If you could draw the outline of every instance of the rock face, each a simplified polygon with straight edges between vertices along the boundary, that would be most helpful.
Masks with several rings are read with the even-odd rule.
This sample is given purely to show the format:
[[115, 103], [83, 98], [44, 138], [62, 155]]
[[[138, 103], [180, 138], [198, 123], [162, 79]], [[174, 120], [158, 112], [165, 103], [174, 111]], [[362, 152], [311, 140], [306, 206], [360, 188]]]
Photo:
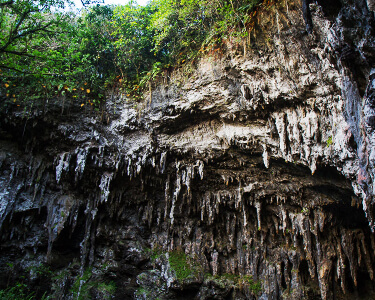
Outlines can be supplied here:
[[13, 108], [2, 109], [0, 155], [0, 233], [0, 286], [6, 288], [18, 281], [28, 286], [40, 299], [44, 293], [56, 299], [235, 299], [373, 299], [375, 250], [374, 230], [375, 122], [374, 15], [371, 0], [342, 0], [310, 5], [313, 28], [312, 34], [306, 34], [300, 1], [279, 1], [266, 10], [260, 10], [257, 24], [250, 32], [245, 44], [227, 42], [228, 50], [224, 53], [217, 52], [201, 60], [193, 71], [185, 69], [168, 74], [156, 82], [141, 109], [117, 93], [108, 96], [105, 110], [100, 114], [69, 104], [62, 115], [58, 104], [51, 104], [44, 110], [34, 110], [27, 116]]

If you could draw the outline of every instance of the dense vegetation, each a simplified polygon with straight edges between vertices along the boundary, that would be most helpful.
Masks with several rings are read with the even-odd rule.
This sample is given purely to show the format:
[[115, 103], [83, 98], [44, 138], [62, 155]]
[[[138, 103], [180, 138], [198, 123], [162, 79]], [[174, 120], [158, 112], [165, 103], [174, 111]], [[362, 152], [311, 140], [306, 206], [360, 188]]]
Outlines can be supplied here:
[[139, 6], [132, 1], [123, 6], [105, 6], [93, 5], [79, 12], [65, 9], [69, 3], [63, 0], [0, 0], [0, 100], [18, 104], [46, 103], [51, 99], [65, 101], [66, 98], [74, 99], [81, 105], [91, 105], [97, 108], [99, 104], [105, 97], [105, 92], [114, 87], [129, 98], [141, 99], [141, 90], [163, 70], [176, 68], [193, 61], [198, 57], [208, 51], [213, 52], [223, 48], [226, 43], [241, 39], [246, 34], [257, 8], [262, 0], [153, 0], [146, 6]]

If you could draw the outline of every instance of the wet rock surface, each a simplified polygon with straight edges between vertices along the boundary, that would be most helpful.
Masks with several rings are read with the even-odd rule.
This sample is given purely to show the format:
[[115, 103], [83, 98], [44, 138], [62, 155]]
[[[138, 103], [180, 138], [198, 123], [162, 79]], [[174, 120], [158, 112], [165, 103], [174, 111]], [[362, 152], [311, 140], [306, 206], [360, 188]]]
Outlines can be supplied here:
[[172, 78], [155, 83], [148, 101], [141, 109], [118, 94], [110, 96], [101, 115], [69, 104], [62, 115], [58, 103], [43, 111], [34, 110], [28, 116], [11, 108], [2, 112], [0, 154], [0, 234], [0, 284], [2, 289], [21, 279], [41, 298], [46, 292], [56, 299], [255, 299], [374, 299], [374, 240], [373, 234], [374, 156], [374, 16], [368, 1], [331, 1], [321, 5], [309, 4], [313, 26], [312, 34], [306, 34], [300, 1], [280, 1], [269, 11], [264, 11], [248, 42], [252, 46], [235, 45], [225, 53], [201, 60], [194, 72], [176, 71]]

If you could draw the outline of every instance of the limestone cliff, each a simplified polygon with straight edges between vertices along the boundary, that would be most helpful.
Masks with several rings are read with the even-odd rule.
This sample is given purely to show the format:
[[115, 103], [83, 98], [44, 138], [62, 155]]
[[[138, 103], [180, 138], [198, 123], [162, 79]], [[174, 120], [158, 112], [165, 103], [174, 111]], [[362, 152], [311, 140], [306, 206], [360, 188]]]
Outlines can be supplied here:
[[0, 233], [0, 284], [3, 289], [18, 281], [30, 287], [40, 299], [44, 293], [55, 299], [232, 299], [374, 299], [375, 249], [374, 231], [375, 121], [375, 45], [373, 1], [355, 0], [330, 1], [310, 4], [313, 28], [311, 34], [306, 33], [300, 1], [276, 1], [271, 9], [262, 11], [246, 41], [229, 43], [225, 51], [219, 50], [200, 60], [194, 69], [186, 68], [165, 74], [151, 86], [143, 104], [136, 105], [115, 91], [109, 94], [105, 109], [99, 114], [72, 103], [66, 104], [62, 115], [58, 101], [26, 115], [13, 107], [2, 109], [0, 155]]

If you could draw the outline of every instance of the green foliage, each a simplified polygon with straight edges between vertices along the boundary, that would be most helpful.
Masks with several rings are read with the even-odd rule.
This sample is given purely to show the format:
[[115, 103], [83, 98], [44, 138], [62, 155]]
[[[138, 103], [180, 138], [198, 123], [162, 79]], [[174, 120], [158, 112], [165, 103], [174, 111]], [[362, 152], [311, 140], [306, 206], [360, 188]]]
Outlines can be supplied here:
[[92, 269], [89, 268], [84, 271], [83, 275], [77, 278], [73, 284], [71, 290], [70, 290], [75, 300], [91, 299], [91, 291], [95, 290], [100, 295], [100, 299], [111, 299], [116, 290], [116, 286], [113, 281], [109, 282], [105, 282], [96, 280], [93, 277]]
[[0, 0], [0, 96], [2, 100], [13, 105], [32, 107], [33, 103], [48, 103], [49, 99], [65, 104], [66, 99], [73, 101], [82, 107], [86, 105], [98, 110], [103, 102], [106, 94], [109, 90], [115, 91], [139, 101], [145, 87], [151, 88], [151, 83], [166, 69], [178, 68], [194, 60], [203, 53], [221, 51], [227, 41], [239, 40], [246, 34], [250, 15], [262, 1], [256, 0], [154, 0], [145, 6], [138, 6], [132, 1], [122, 6], [93, 6], [86, 9], [79, 15], [61, 10], [71, 0]]
[[146, 299], [149, 299], [150, 297], [151, 291], [150, 291], [147, 289], [143, 287], [139, 287], [135, 293], [138, 296], [140, 296]]
[[[26, 269], [24, 275], [18, 277], [15, 285], [0, 291], [0, 300], [30, 300], [39, 299], [43, 300], [48, 299], [53, 299], [61, 297], [65, 292], [60, 290], [63, 285], [66, 289], [67, 278], [72, 276], [66, 269], [58, 272], [52, 272], [48, 266], [41, 263], [40, 265], [32, 266]], [[99, 278], [94, 275], [91, 268], [87, 268], [81, 276], [78, 276], [72, 285], [69, 291], [70, 293], [69, 297], [76, 300], [83, 299], [91, 299], [92, 295], [96, 295], [99, 299], [112, 299], [117, 287], [113, 281], [105, 281]], [[52, 284], [49, 288], [45, 287], [45, 289], [41, 290], [39, 285], [34, 283], [42, 282], [46, 283], [51, 281]], [[10, 268], [14, 268], [12, 264], [8, 264]]]
[[[37, 1], [27, 0], [21, 0], [5, 1], [1, 0], [0, 5], [0, 21], [1, 25], [0, 38], [0, 62], [1, 75], [11, 80], [16, 79], [22, 82], [25, 87], [29, 86], [33, 80], [39, 81], [45, 76], [61, 76], [65, 72], [65, 68], [70, 68], [69, 64], [72, 59], [69, 52], [69, 39], [67, 35], [73, 15], [60, 10], [70, 1], [58, 0], [41, 0]], [[24, 80], [20, 80], [19, 77], [28, 76]], [[64, 57], [63, 52], [67, 52], [68, 55]]]
[[34, 293], [28, 291], [28, 289], [27, 285], [23, 283], [17, 282], [15, 285], [4, 290], [0, 290], [0, 300], [30, 300], [35, 299], [34, 294]]
[[255, 282], [252, 278], [252, 276], [248, 275], [244, 275], [242, 278], [244, 283], [246, 284], [252, 293], [256, 295], [260, 294], [262, 290], [262, 286], [260, 282], [259, 281]]
[[[92, 64], [86, 62], [89, 55], [82, 50], [79, 33], [81, 32], [76, 21], [76, 16], [71, 13], [52, 11], [55, 7], [61, 8], [66, 3], [62, 1], [20, 1], [9, 5], [1, 6], [3, 16], [11, 16], [2, 20], [5, 26], [1, 31], [5, 41], [10, 40], [0, 46], [0, 56], [2, 63], [0, 67], [0, 81], [2, 98], [7, 102], [24, 105], [32, 103], [42, 99], [46, 100], [54, 98], [63, 101], [67, 97], [76, 98], [82, 101], [87, 101], [87, 90], [90, 89], [91, 95], [95, 92], [95, 88], [89, 85], [93, 73]], [[14, 27], [13, 20], [19, 22]], [[12, 28], [18, 32], [12, 34]]]
[[78, 277], [75, 281], [71, 289], [72, 295], [73, 293], [73, 298], [77, 300], [85, 299], [89, 299], [90, 297], [89, 292], [91, 287], [92, 287], [89, 281], [92, 275], [92, 269], [90, 268], [86, 270], [85, 270], [82, 276]]
[[[47, 297], [48, 291], [45, 289], [40, 289], [40, 282], [43, 281], [48, 286], [49, 279], [53, 274], [48, 265], [42, 264], [31, 266], [24, 270], [20, 273], [14, 269], [14, 263], [6, 263], [9, 271], [8, 285], [6, 289], [0, 290], [0, 300], [13, 299], [17, 300], [20, 299], [24, 300], [39, 299], [49, 299], [48, 295]], [[30, 285], [31, 280], [33, 281], [33, 285]], [[16, 282], [14, 286], [12, 282]]]
[[113, 30], [110, 36], [115, 37], [113, 45], [116, 51], [117, 64], [120, 68], [121, 73], [123, 77], [134, 78], [139, 82], [140, 72], [144, 70], [149, 70], [155, 60], [151, 51], [153, 47], [153, 33], [154, 31], [150, 25], [151, 17], [154, 10], [149, 6], [136, 6], [131, 3], [123, 6], [119, 6], [114, 9], [113, 17], [111, 23]]
[[185, 252], [176, 250], [174, 251], [169, 252], [169, 262], [172, 269], [174, 271], [176, 276], [179, 281], [182, 281], [193, 275], [193, 271], [191, 267]]
[[30, 273], [30, 274], [38, 276], [38, 277], [47, 276], [49, 277], [52, 276], [53, 272], [51, 271], [49, 266], [44, 264], [40, 264], [35, 266], [31, 266], [25, 270]]
[[186, 255], [184, 251], [180, 250], [174, 250], [169, 252], [168, 253], [168, 258], [170, 266], [174, 273], [178, 281], [184, 281], [188, 279], [198, 278], [203, 271], [202, 266], [198, 260], [194, 257]]
[[329, 147], [333, 144], [332, 136], [331, 136], [327, 139], [326, 146]]
[[115, 294], [117, 288], [115, 283], [112, 281], [106, 283], [104, 282], [97, 283], [93, 286], [96, 288], [101, 299], [107, 300], [112, 299], [114, 294]]
[[151, 260], [154, 262], [163, 254], [162, 249], [162, 248], [157, 246], [157, 247], [152, 248], [154, 249], [149, 249], [150, 255]]
[[[36, 58], [43, 54], [41, 51], [43, 46], [38, 42], [47, 43], [46, 38], [52, 37], [51, 32], [56, 31], [58, 24], [64, 20], [64, 14], [57, 12], [52, 13], [52, 9], [60, 8], [64, 8], [65, 4], [64, 0], [48, 0], [32, 1], [16, 0], [8, 1], [1, 0], [0, 5], [0, 53], [2, 57], [2, 67], [14, 68], [14, 70], [21, 70], [16, 67], [27, 67], [26, 62], [31, 62]], [[21, 59], [18, 62], [15, 58], [15, 56]]]
[[158, 8], [153, 17], [153, 24], [157, 33], [155, 37], [155, 50], [162, 51], [175, 61], [182, 61], [193, 56], [195, 51], [199, 49], [203, 50], [205, 46], [220, 43], [225, 39], [231, 36], [241, 36], [246, 30], [246, 23], [249, 17], [249, 13], [262, 1], [258, 0], [232, 0], [228, 1], [212, 0], [183, 0], [179, 1], [171, 0], [155, 0], [151, 3]]
[[211, 274], [207, 274], [205, 275], [206, 279], [211, 280], [213, 280], [222, 287], [224, 288], [225, 286], [232, 285], [241, 290], [248, 289], [252, 294], [257, 295], [262, 291], [262, 286], [260, 281], [254, 281], [251, 275], [240, 275], [224, 273], [224, 274], [212, 276]]

